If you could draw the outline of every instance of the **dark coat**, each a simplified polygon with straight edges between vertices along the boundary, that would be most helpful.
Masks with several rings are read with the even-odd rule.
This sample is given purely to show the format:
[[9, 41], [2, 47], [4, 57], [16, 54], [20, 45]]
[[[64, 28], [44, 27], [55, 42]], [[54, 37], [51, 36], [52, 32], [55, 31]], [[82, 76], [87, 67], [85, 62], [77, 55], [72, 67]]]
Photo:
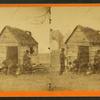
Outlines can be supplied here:
[[65, 68], [65, 57], [64, 52], [61, 52], [60, 55], [60, 64], [62, 68]]

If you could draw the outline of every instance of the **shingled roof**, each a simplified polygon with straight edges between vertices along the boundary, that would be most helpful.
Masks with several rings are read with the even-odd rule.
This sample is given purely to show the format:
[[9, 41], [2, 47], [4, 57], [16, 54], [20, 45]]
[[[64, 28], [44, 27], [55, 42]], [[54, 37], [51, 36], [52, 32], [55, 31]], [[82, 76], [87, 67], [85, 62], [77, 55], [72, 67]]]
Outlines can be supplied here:
[[65, 44], [66, 44], [75, 32], [75, 30], [76, 32], [79, 27], [82, 33], [83, 32], [84, 35], [85, 33], [86, 38], [90, 41], [88, 42], [94, 45], [95, 44], [100, 44], [100, 34], [98, 30], [94, 30], [94, 29], [88, 27], [84, 27], [80, 25], [77, 25], [69, 37], [65, 42]]
[[5, 26], [1, 32], [1, 36], [2, 35], [5, 29], [8, 29], [14, 36], [18, 42], [19, 43], [22, 45], [26, 45], [31, 46], [38, 44], [38, 43], [31, 35], [27, 34], [28, 31], [21, 30], [21, 29], [8, 26]]

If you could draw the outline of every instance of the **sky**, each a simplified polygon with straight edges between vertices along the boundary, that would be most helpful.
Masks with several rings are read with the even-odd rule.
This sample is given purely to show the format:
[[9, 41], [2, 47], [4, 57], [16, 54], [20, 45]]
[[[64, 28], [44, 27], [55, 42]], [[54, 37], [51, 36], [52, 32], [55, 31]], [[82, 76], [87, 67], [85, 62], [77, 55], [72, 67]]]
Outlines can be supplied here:
[[6, 25], [10, 25], [8, 26], [19, 28], [23, 30], [30, 31], [32, 32], [32, 35], [36, 40], [39, 44], [39, 52], [41, 53], [48, 52], [49, 38], [49, 29], [48, 14], [44, 16], [43, 15], [47, 12], [47, 8], [45, 7], [1, 7], [0, 10], [0, 32], [4, 27]]
[[97, 30], [100, 30], [100, 7], [52, 7], [51, 10], [51, 17], [52, 21], [50, 26], [48, 19], [49, 17], [48, 13], [45, 17], [43, 15], [46, 13], [47, 9], [47, 7], [1, 7], [0, 10], [0, 32], [6, 24], [10, 26], [19, 28], [27, 31], [31, 31], [32, 32], [32, 36], [38, 41], [39, 45], [39, 53], [46, 53], [50, 50], [48, 50], [49, 44], [49, 29], [52, 28], [55, 30], [59, 30], [64, 36], [65, 41], [66, 40], [76, 26], [77, 25], [81, 25], [87, 27], [93, 28]]
[[97, 30], [100, 30], [100, 7], [53, 7], [52, 10], [52, 28], [55, 29], [59, 29], [62, 34], [64, 34], [65, 39], [64, 37], [65, 41], [71, 33], [73, 31], [76, 26], [77, 25], [81, 25], [85, 27], [89, 27]]

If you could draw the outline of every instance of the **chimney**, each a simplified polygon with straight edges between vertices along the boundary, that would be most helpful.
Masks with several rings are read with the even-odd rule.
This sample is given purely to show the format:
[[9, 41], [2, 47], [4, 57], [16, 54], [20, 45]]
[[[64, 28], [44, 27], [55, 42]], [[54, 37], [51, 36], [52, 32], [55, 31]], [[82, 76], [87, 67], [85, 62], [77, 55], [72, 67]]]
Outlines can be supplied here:
[[26, 31], [26, 33], [30, 36], [32, 36], [32, 33], [30, 31]]

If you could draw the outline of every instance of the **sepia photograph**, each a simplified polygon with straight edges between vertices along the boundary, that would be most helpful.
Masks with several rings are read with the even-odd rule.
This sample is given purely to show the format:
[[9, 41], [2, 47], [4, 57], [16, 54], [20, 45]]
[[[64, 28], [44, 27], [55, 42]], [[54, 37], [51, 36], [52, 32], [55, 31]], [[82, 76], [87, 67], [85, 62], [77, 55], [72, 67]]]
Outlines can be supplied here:
[[99, 10], [100, 12], [100, 7], [79, 7], [75, 6], [71, 7], [71, 6], [58, 7], [54, 6], [48, 7], [38, 7], [33, 6], [29, 7], [0, 7], [0, 92], [9, 91], [54, 91], [87, 90], [100, 90], [100, 76], [99, 78], [100, 72], [100, 15]]

